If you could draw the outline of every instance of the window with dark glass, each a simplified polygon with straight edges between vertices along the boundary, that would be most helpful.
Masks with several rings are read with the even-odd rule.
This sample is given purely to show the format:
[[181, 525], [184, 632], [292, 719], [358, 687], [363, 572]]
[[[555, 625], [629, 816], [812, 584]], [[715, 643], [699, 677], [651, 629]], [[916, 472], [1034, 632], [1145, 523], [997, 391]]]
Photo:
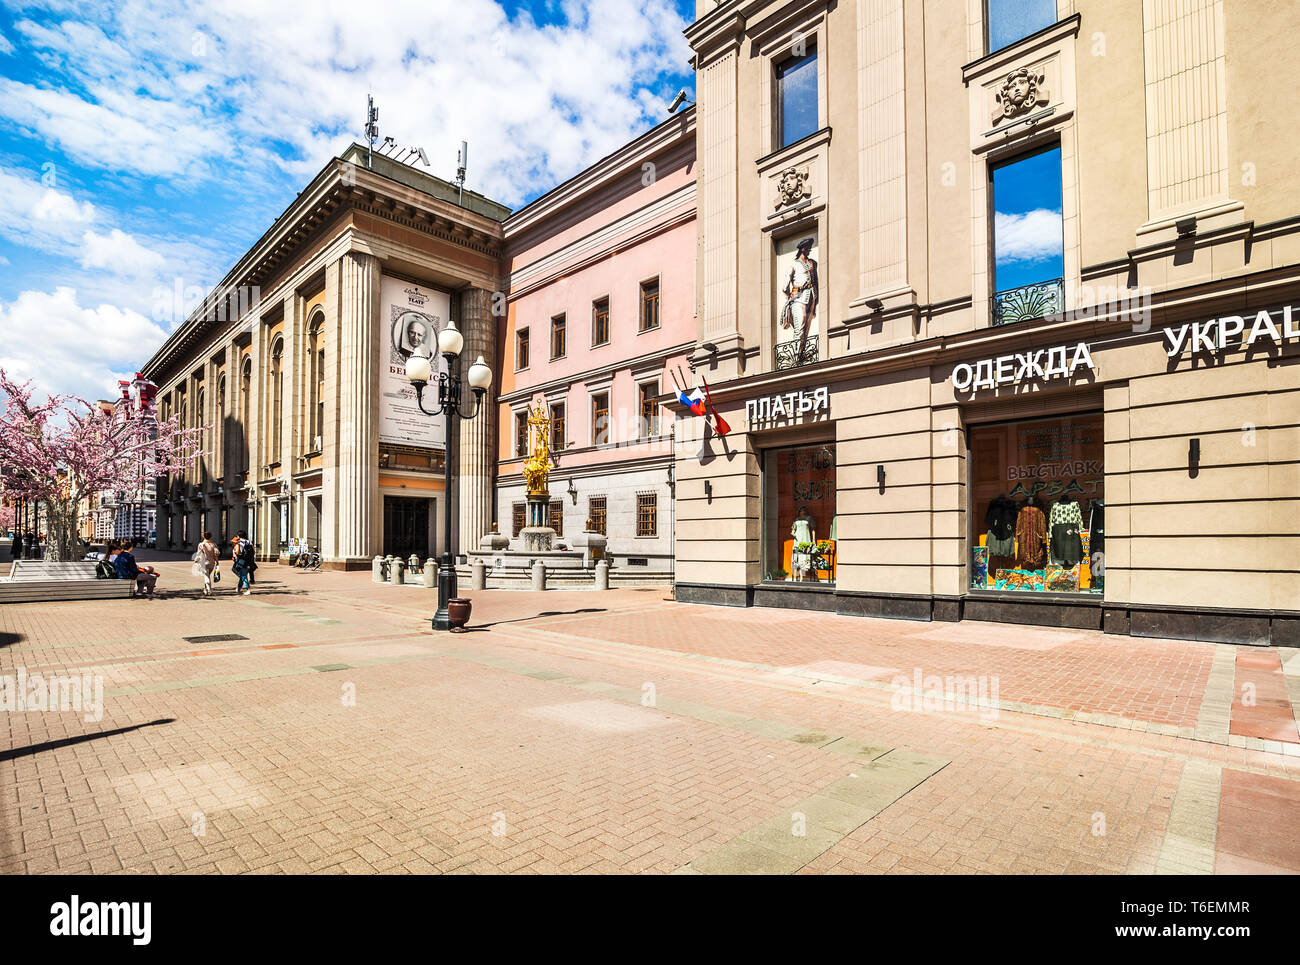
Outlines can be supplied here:
[[566, 353], [566, 315], [559, 315], [551, 318], [551, 335], [550, 356], [552, 360], [564, 357]]
[[806, 52], [778, 63], [775, 69], [778, 141], [776, 148], [782, 148], [796, 142], [820, 129], [818, 99], [817, 57], [815, 48], [809, 48]]
[[588, 498], [588, 517], [590, 521], [590, 531], [603, 535], [607, 535], [606, 530], [607, 513], [605, 496]]
[[610, 307], [608, 298], [603, 298], [593, 302], [592, 315], [592, 347], [603, 345], [610, 341]]
[[528, 415], [526, 411], [515, 413], [515, 449], [514, 456], [523, 457], [528, 455], [529, 447]]
[[562, 499], [553, 499], [549, 502], [548, 509], [548, 524], [554, 531], [557, 536], [563, 536], [563, 503]]
[[518, 537], [525, 525], [525, 512], [526, 504], [522, 502], [516, 502], [512, 504], [512, 537]]
[[641, 437], [651, 437], [659, 434], [659, 407], [658, 403], [659, 387], [658, 381], [654, 381], [640, 384], [638, 388], [639, 396], [640, 421]]
[[563, 452], [566, 442], [566, 423], [565, 419], [566, 407], [564, 403], [553, 403], [551, 407], [551, 418], [552, 422], [551, 437], [551, 448], [558, 452]]
[[648, 331], [659, 327], [659, 279], [642, 283], [641, 287], [639, 331]]
[[1057, 22], [1057, 0], [986, 0], [986, 26], [987, 50], [990, 54]]
[[609, 442], [609, 392], [602, 392], [592, 395], [592, 420], [591, 427], [592, 431], [591, 444], [597, 446], [603, 445]]
[[767, 450], [763, 454], [762, 500], [763, 575], [766, 581], [834, 584], [836, 577], [838, 540], [836, 468], [836, 445], [832, 442]]
[[1102, 412], [972, 426], [968, 433], [970, 449], [970, 585], [973, 590], [1101, 594], [1104, 588], [1105, 552], [1104, 432]]
[[637, 494], [637, 523], [636, 536], [641, 537], [656, 537], [657, 525], [657, 494], [651, 493]]
[[1056, 316], [1064, 312], [1064, 259], [1062, 205], [1061, 156], [1059, 144], [991, 167], [990, 175], [992, 201], [991, 246], [993, 250], [993, 324], [1001, 324]]
[[272, 402], [271, 451], [269, 460], [273, 463], [279, 462], [281, 457], [283, 386], [283, 340], [277, 340], [272, 350], [271, 382]]
[[529, 367], [529, 330], [526, 328], [520, 328], [516, 334], [516, 370], [525, 369]]

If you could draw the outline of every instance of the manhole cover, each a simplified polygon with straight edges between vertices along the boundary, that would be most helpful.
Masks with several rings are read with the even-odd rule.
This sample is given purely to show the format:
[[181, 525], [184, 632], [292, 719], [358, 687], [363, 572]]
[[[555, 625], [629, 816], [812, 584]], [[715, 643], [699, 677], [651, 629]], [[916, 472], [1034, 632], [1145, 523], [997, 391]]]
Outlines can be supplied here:
[[182, 638], [187, 642], [193, 644], [244, 640], [250, 639], [245, 636], [238, 634], [214, 634], [210, 635], [188, 636]]

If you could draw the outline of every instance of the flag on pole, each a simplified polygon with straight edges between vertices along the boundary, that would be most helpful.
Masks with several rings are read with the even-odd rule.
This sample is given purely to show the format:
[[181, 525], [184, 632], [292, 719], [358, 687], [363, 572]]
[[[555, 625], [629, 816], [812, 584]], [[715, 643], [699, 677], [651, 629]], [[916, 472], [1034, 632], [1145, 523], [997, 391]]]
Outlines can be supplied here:
[[704, 399], [707, 410], [713, 421], [714, 433], [720, 437], [726, 436], [730, 430], [729, 425], [717, 411], [712, 402], [707, 381], [701, 377], [704, 393]]

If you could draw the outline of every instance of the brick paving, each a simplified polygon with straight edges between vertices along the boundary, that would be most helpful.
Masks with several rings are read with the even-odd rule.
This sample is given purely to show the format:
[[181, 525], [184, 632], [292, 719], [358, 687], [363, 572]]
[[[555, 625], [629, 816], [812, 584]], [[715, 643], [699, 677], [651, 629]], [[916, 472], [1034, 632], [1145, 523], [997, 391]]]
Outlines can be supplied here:
[[[39, 873], [501, 872], [1098, 873], [1298, 871], [1300, 776], [1294, 653], [1002, 625], [906, 623], [777, 610], [704, 608], [665, 601], [665, 588], [475, 593], [472, 633], [430, 633], [433, 591], [371, 584], [368, 574], [305, 573], [264, 565], [255, 596], [201, 599], [184, 563], [161, 562], [166, 598], [0, 607], [0, 675], [92, 674], [103, 681], [103, 714], [32, 710], [6, 713], [0, 755], [0, 871]], [[964, 692], [945, 679], [960, 676], [987, 686]]]

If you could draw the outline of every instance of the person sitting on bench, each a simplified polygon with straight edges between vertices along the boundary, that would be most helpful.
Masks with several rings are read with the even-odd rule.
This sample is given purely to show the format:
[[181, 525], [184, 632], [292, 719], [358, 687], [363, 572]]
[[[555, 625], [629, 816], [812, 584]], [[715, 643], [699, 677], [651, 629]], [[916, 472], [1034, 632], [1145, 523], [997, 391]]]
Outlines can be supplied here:
[[136, 562], [131, 551], [134, 547], [134, 541], [128, 540], [123, 543], [114, 563], [119, 579], [134, 579], [136, 583], [136, 595], [140, 595], [140, 591], [144, 591], [144, 595], [150, 598], [154, 597], [155, 586], [159, 573], [151, 567], [140, 568]]

